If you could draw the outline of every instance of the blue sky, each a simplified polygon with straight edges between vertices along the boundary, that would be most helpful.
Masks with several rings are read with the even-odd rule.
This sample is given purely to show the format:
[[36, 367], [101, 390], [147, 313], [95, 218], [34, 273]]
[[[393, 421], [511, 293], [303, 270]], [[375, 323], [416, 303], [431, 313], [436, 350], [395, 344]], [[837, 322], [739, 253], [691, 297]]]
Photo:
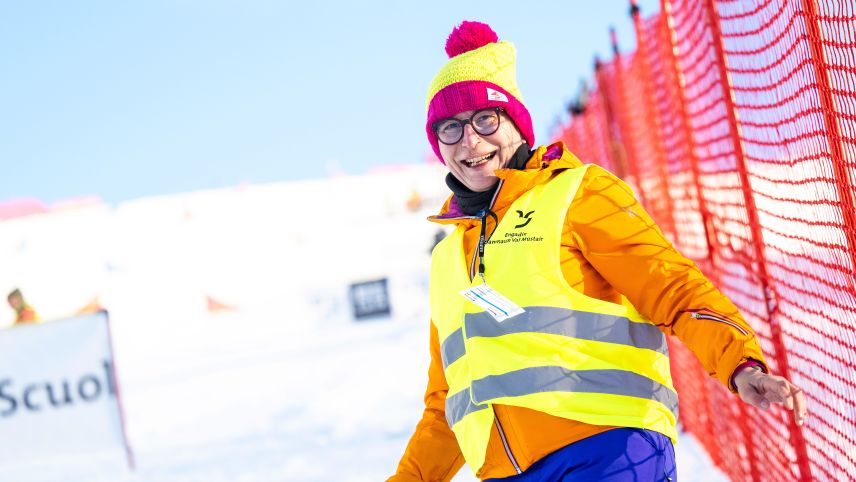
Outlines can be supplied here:
[[[425, 95], [429, 82], [445, 60], [444, 41], [454, 25], [465, 19], [488, 22], [503, 40], [511, 40], [518, 49], [518, 84], [535, 123], [536, 142], [546, 142], [548, 130], [577, 90], [580, 80], [591, 76], [593, 55], [610, 58], [609, 25], [616, 26], [623, 51], [635, 47], [626, 0], [522, 2], [518, 1], [330, 2], [153, 0], [133, 2], [97, 1], [20, 1], [0, 6], [0, 201], [32, 196], [48, 203], [94, 194], [111, 203], [140, 197], [238, 185], [324, 177], [336, 170], [355, 175], [383, 165], [423, 162], [430, 150], [424, 135]], [[656, 0], [640, 1], [644, 15], [657, 11]]]

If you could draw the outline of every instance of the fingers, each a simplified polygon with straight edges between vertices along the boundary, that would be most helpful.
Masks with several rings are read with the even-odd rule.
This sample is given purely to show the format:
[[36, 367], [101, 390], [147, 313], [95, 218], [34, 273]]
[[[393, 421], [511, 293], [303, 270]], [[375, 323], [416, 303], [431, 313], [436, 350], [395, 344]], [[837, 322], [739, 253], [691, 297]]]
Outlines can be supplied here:
[[753, 406], [766, 410], [769, 408], [769, 401], [765, 398], [763, 390], [759, 388], [759, 384], [750, 382], [747, 376], [737, 380], [736, 381], [739, 395], [743, 401]]
[[761, 409], [767, 410], [770, 404], [762, 394], [753, 388], [749, 388], [748, 390], [740, 391], [740, 395], [744, 402]]
[[790, 397], [791, 392], [789, 382], [782, 377], [766, 375], [761, 378], [759, 390], [763, 393], [766, 400], [772, 403], [785, 403]]
[[795, 422], [799, 427], [803, 424], [807, 415], [807, 406], [804, 394], [802, 390], [795, 386], [791, 385], [792, 389], [793, 389], [792, 394], [794, 409]]
[[797, 425], [802, 425], [807, 415], [807, 405], [803, 391], [782, 377], [776, 376], [764, 375], [755, 387], [763, 400], [758, 404], [746, 401], [766, 410], [773, 403], [783, 404], [786, 409], [793, 412], [794, 419]]

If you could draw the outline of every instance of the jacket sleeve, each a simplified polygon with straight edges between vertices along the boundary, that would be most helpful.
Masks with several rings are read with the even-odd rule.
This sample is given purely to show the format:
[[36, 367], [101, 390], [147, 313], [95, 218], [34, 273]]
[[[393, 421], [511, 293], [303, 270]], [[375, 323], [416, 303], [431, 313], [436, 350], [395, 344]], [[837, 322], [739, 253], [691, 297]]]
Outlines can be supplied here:
[[716, 377], [732, 392], [731, 377], [737, 367], [750, 360], [758, 361], [766, 372], [766, 365], [756, 336], [733, 303], [704, 276], [697, 265], [676, 250], [634, 196], [632, 190], [618, 178], [601, 168], [592, 165], [588, 170], [582, 185], [570, 207], [565, 226], [566, 234], [601, 276], [667, 335], [676, 335], [696, 356], [710, 375]]
[[397, 469], [396, 474], [386, 482], [446, 482], [452, 479], [465, 462], [453, 433], [447, 423], [445, 415], [445, 401], [448, 387], [443, 370], [437, 328], [431, 322], [430, 333], [430, 359], [428, 383], [424, 399], [425, 407], [422, 418], [418, 423]]

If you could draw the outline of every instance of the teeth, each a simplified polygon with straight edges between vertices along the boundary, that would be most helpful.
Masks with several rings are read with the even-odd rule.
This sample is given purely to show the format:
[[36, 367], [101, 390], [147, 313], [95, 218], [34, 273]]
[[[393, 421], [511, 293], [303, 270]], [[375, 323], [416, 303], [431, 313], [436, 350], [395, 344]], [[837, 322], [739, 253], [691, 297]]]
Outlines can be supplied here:
[[461, 161], [469, 167], [474, 167], [482, 164], [494, 155], [494, 153], [490, 153], [480, 157], [478, 157]]

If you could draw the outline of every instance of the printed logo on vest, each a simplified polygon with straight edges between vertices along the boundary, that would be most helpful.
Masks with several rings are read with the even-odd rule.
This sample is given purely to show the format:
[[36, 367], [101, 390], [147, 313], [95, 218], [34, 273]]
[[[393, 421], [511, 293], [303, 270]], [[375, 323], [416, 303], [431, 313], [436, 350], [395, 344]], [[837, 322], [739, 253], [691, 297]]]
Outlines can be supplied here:
[[502, 93], [488, 87], [486, 88], [488, 100], [504, 102], [509, 102], [509, 101], [506, 95]]
[[529, 212], [524, 215], [522, 211], [520, 210], [516, 210], [517, 213], [521, 221], [526, 220], [520, 224], [516, 225], [515, 228], [516, 229], [522, 228], [529, 224], [532, 220], [531, 216], [534, 212], [534, 210]]
[[[541, 242], [545, 239], [536, 233], [532, 234], [522, 231], [513, 231], [505, 232], [501, 238], [492, 236], [486, 244], [491, 245], [512, 244], [532, 242]], [[525, 213], [520, 210], [516, 210], [517, 215], [520, 223], [514, 226], [514, 229], [521, 229], [528, 225], [533, 219], [534, 210]]]

